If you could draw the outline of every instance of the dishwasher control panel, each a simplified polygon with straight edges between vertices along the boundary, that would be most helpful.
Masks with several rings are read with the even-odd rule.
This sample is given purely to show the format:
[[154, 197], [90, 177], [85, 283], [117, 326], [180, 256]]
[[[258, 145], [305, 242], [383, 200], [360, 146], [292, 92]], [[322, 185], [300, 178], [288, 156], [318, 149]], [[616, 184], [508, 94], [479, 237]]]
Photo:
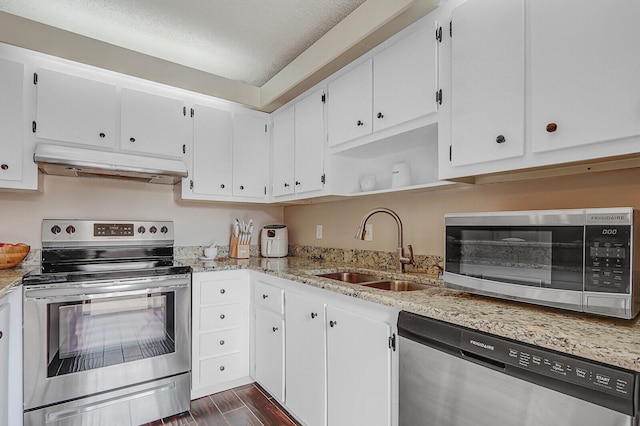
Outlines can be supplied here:
[[563, 355], [522, 345], [512, 342], [464, 330], [461, 335], [460, 348], [467, 353], [474, 354], [487, 360], [517, 367], [550, 377], [621, 397], [629, 397], [633, 394], [635, 383], [635, 375], [632, 373]]

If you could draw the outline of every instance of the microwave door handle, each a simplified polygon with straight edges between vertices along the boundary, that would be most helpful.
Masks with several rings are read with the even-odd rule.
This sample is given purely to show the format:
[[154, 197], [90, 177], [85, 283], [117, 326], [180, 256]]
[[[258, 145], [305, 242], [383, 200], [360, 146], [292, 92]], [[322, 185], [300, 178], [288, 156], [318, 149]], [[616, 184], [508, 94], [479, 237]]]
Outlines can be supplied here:
[[483, 279], [495, 281], [506, 282], [504, 281], [516, 283], [518, 282], [530, 284], [535, 284], [539, 287], [542, 287], [543, 281], [542, 279], [536, 278], [517, 277], [502, 275], [486, 275], [484, 274], [480, 277]]

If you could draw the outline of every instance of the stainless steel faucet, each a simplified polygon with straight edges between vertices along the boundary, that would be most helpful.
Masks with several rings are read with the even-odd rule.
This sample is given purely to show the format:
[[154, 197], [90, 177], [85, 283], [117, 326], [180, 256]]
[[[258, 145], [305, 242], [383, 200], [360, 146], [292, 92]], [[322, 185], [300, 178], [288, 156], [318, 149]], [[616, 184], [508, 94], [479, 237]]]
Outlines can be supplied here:
[[377, 213], [385, 213], [393, 217], [396, 222], [398, 230], [398, 240], [396, 266], [396, 273], [404, 273], [406, 264], [416, 265], [413, 256], [413, 250], [411, 245], [408, 245], [409, 257], [405, 257], [403, 242], [403, 228], [401, 219], [393, 210], [386, 208], [375, 208], [364, 215], [356, 233], [355, 238], [361, 240], [365, 239], [366, 232], [365, 228], [366, 224], [370, 217]]

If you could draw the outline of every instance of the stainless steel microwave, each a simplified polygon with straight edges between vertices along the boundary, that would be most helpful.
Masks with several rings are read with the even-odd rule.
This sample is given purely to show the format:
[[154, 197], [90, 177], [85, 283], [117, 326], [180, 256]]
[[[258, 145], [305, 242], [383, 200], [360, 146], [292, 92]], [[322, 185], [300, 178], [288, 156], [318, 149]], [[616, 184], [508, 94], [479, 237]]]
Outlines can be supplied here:
[[604, 208], [561, 210], [447, 214], [445, 218], [445, 261], [443, 278], [446, 287], [478, 294], [554, 307], [627, 319], [634, 318], [640, 310], [637, 250], [637, 212], [632, 208]]

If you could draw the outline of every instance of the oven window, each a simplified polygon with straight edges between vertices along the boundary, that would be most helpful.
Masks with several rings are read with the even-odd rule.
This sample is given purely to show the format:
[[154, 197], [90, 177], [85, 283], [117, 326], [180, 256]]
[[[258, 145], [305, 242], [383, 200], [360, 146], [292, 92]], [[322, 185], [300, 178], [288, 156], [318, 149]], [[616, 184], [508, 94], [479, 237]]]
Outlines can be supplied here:
[[448, 226], [446, 230], [446, 271], [463, 275], [502, 282], [528, 286], [575, 290], [582, 290], [583, 280], [583, 227], [490, 227]]
[[175, 352], [174, 292], [167, 292], [75, 302], [49, 304], [47, 317], [48, 334], [48, 377], [52, 377], [155, 357]]

